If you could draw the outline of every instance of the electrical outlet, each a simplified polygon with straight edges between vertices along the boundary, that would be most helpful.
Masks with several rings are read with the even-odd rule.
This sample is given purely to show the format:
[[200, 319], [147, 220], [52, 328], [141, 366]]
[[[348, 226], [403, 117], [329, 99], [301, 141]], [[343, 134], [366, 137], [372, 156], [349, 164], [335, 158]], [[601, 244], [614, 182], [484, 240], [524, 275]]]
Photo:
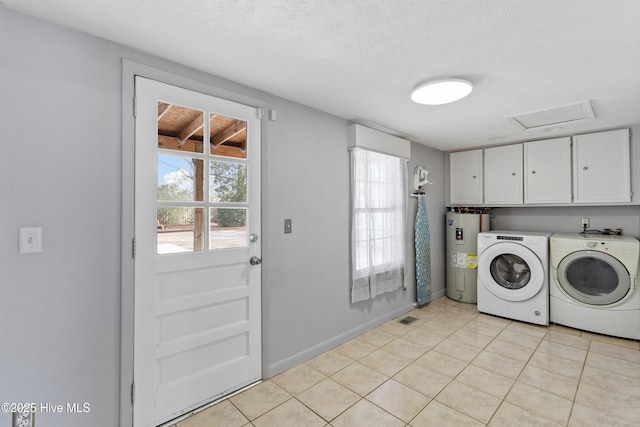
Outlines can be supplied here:
[[292, 224], [291, 219], [285, 219], [284, 222], [284, 233], [287, 234], [292, 233]]
[[585, 229], [589, 228], [590, 224], [589, 218], [582, 218], [581, 221], [581, 226], [584, 230]]
[[23, 412], [13, 412], [12, 419], [12, 427], [35, 427], [34, 421], [35, 415], [33, 412], [25, 411]]

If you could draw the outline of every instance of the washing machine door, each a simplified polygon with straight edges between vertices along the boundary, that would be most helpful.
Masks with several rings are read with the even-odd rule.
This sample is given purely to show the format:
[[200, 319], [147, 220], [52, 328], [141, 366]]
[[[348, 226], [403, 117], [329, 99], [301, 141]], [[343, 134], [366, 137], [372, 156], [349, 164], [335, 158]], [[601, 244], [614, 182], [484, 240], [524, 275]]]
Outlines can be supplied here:
[[602, 306], [613, 304], [622, 300], [629, 294], [631, 283], [629, 272], [619, 260], [608, 254], [597, 251], [584, 250], [571, 253], [561, 260], [558, 266], [557, 273], [558, 282], [562, 289], [572, 298], [585, 304]]
[[541, 261], [535, 253], [528, 248], [519, 244], [510, 242], [493, 244], [479, 255], [478, 265], [479, 285], [483, 286], [494, 295], [506, 301], [524, 301], [530, 299], [536, 295], [543, 289], [546, 282], [545, 272]]

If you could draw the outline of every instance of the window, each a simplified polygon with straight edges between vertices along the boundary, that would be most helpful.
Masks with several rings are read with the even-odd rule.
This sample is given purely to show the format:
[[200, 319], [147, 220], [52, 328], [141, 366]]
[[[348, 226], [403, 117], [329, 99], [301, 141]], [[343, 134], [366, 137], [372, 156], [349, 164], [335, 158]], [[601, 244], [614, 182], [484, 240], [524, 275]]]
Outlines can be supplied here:
[[247, 126], [245, 121], [170, 103], [159, 101], [157, 119], [157, 254], [167, 254], [248, 247], [247, 221], [247, 154], [246, 150]]
[[406, 160], [396, 157], [354, 147], [351, 151], [351, 223], [352, 237], [351, 241], [352, 263], [352, 302], [366, 300], [380, 294], [404, 288], [405, 251], [406, 185]]

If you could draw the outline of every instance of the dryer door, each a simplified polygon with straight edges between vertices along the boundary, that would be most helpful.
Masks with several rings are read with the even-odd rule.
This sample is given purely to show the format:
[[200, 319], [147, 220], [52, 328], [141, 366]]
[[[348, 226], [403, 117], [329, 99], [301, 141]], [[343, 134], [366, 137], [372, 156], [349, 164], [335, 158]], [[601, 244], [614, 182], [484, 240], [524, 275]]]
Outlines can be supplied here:
[[511, 301], [524, 301], [532, 298], [542, 290], [546, 282], [545, 271], [541, 261], [535, 253], [526, 247], [515, 243], [505, 242], [492, 245], [480, 254], [478, 264], [479, 285], [483, 286], [494, 295], [504, 300]]
[[608, 254], [597, 251], [584, 250], [571, 253], [561, 260], [558, 266], [557, 275], [558, 281], [562, 289], [572, 298], [585, 304], [602, 306], [613, 304], [622, 300], [629, 294], [631, 283], [629, 272], [619, 260]]

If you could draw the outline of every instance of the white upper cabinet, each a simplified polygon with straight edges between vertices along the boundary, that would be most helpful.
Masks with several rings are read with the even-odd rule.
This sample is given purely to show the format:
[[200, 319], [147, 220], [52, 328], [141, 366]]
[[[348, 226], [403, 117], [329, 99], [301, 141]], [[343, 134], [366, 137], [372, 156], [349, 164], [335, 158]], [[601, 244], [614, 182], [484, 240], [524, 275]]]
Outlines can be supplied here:
[[523, 204], [523, 179], [522, 175], [523, 165], [523, 157], [522, 144], [504, 146], [487, 148], [484, 151], [484, 203], [490, 205], [498, 205]]
[[546, 140], [528, 142], [524, 143], [524, 200], [525, 204], [571, 203], [572, 199], [571, 162], [571, 137], [564, 137]]
[[482, 154], [482, 149], [449, 153], [449, 166], [450, 204], [455, 205], [478, 205], [483, 203], [482, 190], [483, 181]]
[[449, 153], [449, 175], [450, 205], [473, 206], [547, 205], [600, 205], [630, 203], [632, 199], [630, 135], [630, 128], [574, 136], [512, 144], [503, 146]]
[[631, 202], [631, 196], [629, 129], [618, 130], [573, 136], [573, 175], [574, 203], [600, 203]]

